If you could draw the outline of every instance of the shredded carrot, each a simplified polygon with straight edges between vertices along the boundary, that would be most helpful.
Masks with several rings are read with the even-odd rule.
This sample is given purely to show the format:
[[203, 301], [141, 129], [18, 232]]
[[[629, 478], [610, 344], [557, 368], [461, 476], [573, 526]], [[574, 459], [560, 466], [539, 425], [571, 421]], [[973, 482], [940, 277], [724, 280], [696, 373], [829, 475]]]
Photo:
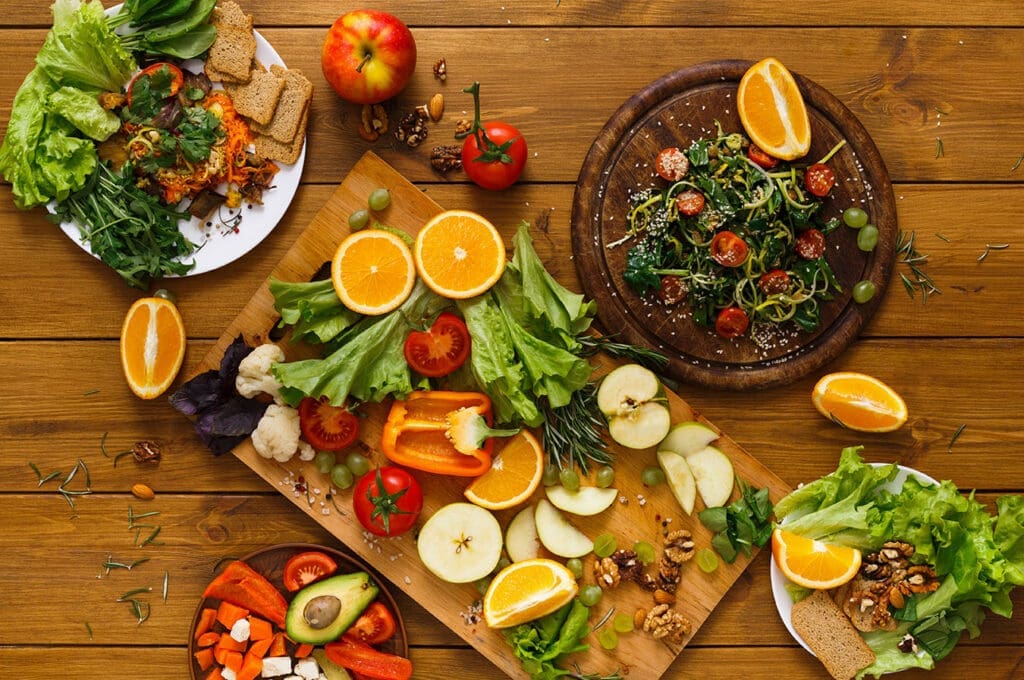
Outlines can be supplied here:
[[212, 91], [205, 99], [203, 105], [208, 108], [215, 103], [219, 103], [222, 110], [221, 124], [226, 133], [225, 150], [225, 174], [224, 179], [231, 185], [243, 184], [250, 173], [245, 162], [247, 148], [252, 141], [252, 134], [246, 122], [239, 117], [229, 96], [224, 91]]

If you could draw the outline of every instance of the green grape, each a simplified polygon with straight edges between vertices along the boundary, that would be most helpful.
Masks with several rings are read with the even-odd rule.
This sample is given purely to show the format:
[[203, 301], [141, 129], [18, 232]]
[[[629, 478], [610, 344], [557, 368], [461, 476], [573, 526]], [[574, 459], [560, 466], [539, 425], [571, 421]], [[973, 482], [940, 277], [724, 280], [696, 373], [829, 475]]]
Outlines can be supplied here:
[[642, 563], [646, 565], [652, 564], [655, 560], [655, 549], [651, 544], [645, 541], [639, 541], [634, 544], [633, 549], [637, 556], [637, 559]]
[[492, 577], [485, 577], [478, 580], [475, 584], [477, 590], [481, 596], [485, 594], [492, 580]]
[[572, 492], [578, 491], [580, 487], [580, 478], [577, 472], [571, 468], [564, 468], [559, 473], [559, 479], [563, 487]]
[[618, 635], [613, 628], [604, 628], [599, 634], [598, 639], [602, 648], [608, 650], [612, 650], [616, 648], [618, 643]]
[[869, 224], [860, 229], [857, 235], [857, 244], [859, 249], [865, 252], [873, 251], [877, 245], [879, 234], [877, 227]]
[[863, 209], [856, 207], [846, 208], [842, 215], [844, 223], [849, 227], [858, 229], [864, 227], [868, 221], [868, 215]]
[[493, 573], [499, 572], [506, 567], [513, 563], [510, 558], [504, 555], [502, 555], [494, 568]]
[[609, 556], [617, 550], [617, 540], [613, 534], [607, 532], [599, 535], [595, 538], [593, 552], [599, 557], [603, 558]]
[[588, 607], [594, 607], [602, 598], [603, 592], [600, 586], [589, 584], [580, 589], [578, 597], [581, 603]]
[[597, 470], [596, 477], [596, 485], [601, 488], [606, 488], [611, 486], [615, 480], [615, 470], [610, 466], [603, 466]]
[[330, 472], [332, 483], [340, 489], [347, 489], [352, 486], [354, 479], [353, 471], [345, 465], [341, 464], [337, 464], [332, 467]]
[[613, 627], [616, 632], [621, 633], [627, 633], [634, 630], [634, 623], [633, 618], [627, 614], [621, 613], [615, 615], [613, 619]]
[[576, 579], [582, 578], [584, 571], [583, 562], [578, 558], [569, 558], [566, 563], [566, 568], [573, 574]]
[[176, 305], [177, 301], [177, 297], [174, 293], [169, 290], [164, 288], [160, 288], [153, 293], [153, 297], [161, 298], [175, 305]]
[[663, 471], [660, 467], [652, 466], [644, 468], [641, 474], [641, 480], [644, 485], [650, 487], [659, 485], [665, 482], [665, 475]]
[[381, 211], [387, 208], [390, 203], [391, 198], [390, 193], [386, 188], [379, 188], [370, 193], [368, 200], [369, 209], [376, 211]]
[[710, 573], [716, 570], [719, 564], [718, 559], [713, 550], [709, 548], [703, 548], [696, 553], [696, 561], [698, 566], [703, 572]]
[[360, 230], [366, 227], [369, 222], [369, 215], [368, 211], [364, 209], [359, 209], [350, 214], [348, 221], [350, 228], [354, 231]]
[[558, 466], [552, 463], [548, 463], [544, 468], [542, 480], [543, 485], [547, 487], [553, 486], [559, 482], [559, 470]]
[[329, 474], [336, 463], [336, 457], [334, 453], [329, 451], [319, 451], [314, 458], [314, 464], [317, 470], [322, 474]]
[[863, 304], [871, 300], [874, 296], [876, 292], [876, 287], [872, 281], [868, 280], [864, 280], [859, 282], [853, 287], [852, 296], [855, 302]]
[[369, 459], [361, 453], [353, 451], [346, 455], [345, 464], [355, 476], [359, 477], [367, 473], [370, 469], [371, 465]]

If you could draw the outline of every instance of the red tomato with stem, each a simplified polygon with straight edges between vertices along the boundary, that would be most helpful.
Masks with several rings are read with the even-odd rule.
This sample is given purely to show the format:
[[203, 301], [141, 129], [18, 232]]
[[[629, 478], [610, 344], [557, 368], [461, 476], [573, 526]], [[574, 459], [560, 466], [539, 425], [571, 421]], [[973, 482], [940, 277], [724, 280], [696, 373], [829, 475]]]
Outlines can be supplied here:
[[384, 643], [392, 637], [396, 630], [396, 621], [389, 609], [379, 601], [374, 601], [367, 608], [344, 634], [365, 643], [372, 645]]
[[405, 469], [395, 466], [385, 466], [368, 472], [359, 479], [353, 491], [353, 506], [357, 519], [366, 530], [378, 536], [396, 536], [408, 531], [416, 522], [422, 508], [423, 499], [422, 490], [416, 479]]
[[747, 151], [747, 157], [754, 163], [765, 170], [774, 168], [779, 164], [779, 159], [772, 157], [755, 144], [749, 144]]
[[174, 96], [180, 91], [184, 83], [184, 76], [182, 71], [177, 65], [167, 62], [160, 62], [150, 65], [133, 76], [126, 89], [126, 104], [130, 106], [132, 102], [134, 88], [139, 79], [143, 77], [147, 77], [151, 80], [160, 70], [166, 68], [169, 73], [170, 79], [168, 96]]
[[715, 323], [715, 329], [719, 336], [729, 339], [743, 335], [749, 326], [749, 318], [744, 310], [736, 306], [731, 306], [720, 311]]
[[705, 208], [705, 199], [702, 193], [692, 190], [687, 190], [678, 194], [675, 199], [675, 205], [678, 212], [682, 215], [690, 217], [697, 215]]
[[480, 187], [491, 190], [500, 190], [512, 185], [522, 174], [527, 158], [527, 143], [521, 132], [512, 125], [497, 120], [481, 124], [479, 98], [479, 82], [463, 90], [473, 95], [475, 111], [473, 126], [465, 136], [461, 153], [463, 168], [469, 178]]
[[297, 591], [309, 584], [329, 576], [337, 571], [337, 564], [331, 557], [319, 551], [307, 551], [295, 555], [286, 562], [283, 573], [283, 583], [286, 589], [291, 592]]
[[676, 182], [685, 177], [688, 172], [690, 163], [688, 158], [684, 152], [677, 147], [668, 147], [659, 152], [655, 162], [655, 169], [658, 175], [667, 181], [672, 182]]
[[804, 259], [813, 260], [820, 258], [824, 253], [826, 245], [826, 239], [823, 233], [817, 229], [812, 228], [801, 232], [797, 238], [795, 249], [798, 255]]
[[300, 429], [305, 440], [316, 449], [335, 451], [343, 450], [354, 443], [359, 433], [359, 418], [344, 406], [333, 406], [325, 396], [318, 400], [307, 396], [299, 404]]
[[714, 236], [710, 244], [710, 253], [713, 259], [721, 265], [727, 267], [736, 267], [742, 265], [747, 258], [749, 250], [748, 246], [744, 240], [732, 231], [724, 230]]
[[439, 315], [428, 331], [411, 331], [404, 344], [404, 355], [410, 367], [419, 374], [428, 377], [440, 377], [448, 375], [463, 365], [469, 356], [471, 347], [471, 338], [466, 325], [458, 316], [447, 311]]
[[819, 197], [824, 197], [830, 192], [836, 181], [835, 173], [827, 165], [820, 163], [809, 166], [805, 172], [804, 179], [805, 188], [813, 195]]
[[758, 287], [764, 294], [769, 295], [780, 294], [786, 292], [791, 287], [791, 279], [786, 271], [779, 269], [775, 269], [767, 272], [760, 277], [758, 281]]

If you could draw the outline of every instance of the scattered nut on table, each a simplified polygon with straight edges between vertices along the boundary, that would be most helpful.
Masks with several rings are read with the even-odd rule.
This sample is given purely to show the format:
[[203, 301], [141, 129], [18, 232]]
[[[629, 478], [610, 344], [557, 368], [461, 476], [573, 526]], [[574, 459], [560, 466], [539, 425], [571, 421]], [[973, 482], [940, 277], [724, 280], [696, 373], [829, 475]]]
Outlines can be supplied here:
[[435, 78], [443, 82], [446, 80], [447, 74], [447, 70], [446, 61], [444, 57], [439, 58], [433, 66], [433, 73]]
[[157, 464], [161, 461], [162, 454], [160, 445], [156, 442], [151, 440], [143, 440], [135, 442], [131, 450], [133, 458], [138, 462], [143, 462], [153, 464]]
[[444, 174], [453, 170], [457, 170], [462, 168], [461, 153], [461, 147], [457, 145], [444, 145], [442, 146], [435, 146], [431, 151], [430, 161], [433, 168], [440, 173]]
[[435, 93], [430, 99], [427, 105], [428, 114], [432, 121], [437, 122], [441, 119], [444, 111], [444, 96], [440, 93]]
[[136, 483], [131, 488], [131, 494], [142, 500], [150, 500], [155, 497], [155, 493], [153, 489], [147, 485], [142, 483]]

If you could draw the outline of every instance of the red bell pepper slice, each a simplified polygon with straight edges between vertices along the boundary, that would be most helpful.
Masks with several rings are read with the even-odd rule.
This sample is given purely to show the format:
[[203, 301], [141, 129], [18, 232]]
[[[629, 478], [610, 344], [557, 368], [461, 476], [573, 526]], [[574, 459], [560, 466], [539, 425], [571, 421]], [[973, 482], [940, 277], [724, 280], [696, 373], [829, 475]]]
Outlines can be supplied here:
[[343, 637], [336, 641], [328, 644], [324, 647], [327, 658], [338, 665], [354, 671], [374, 680], [409, 680], [412, 676], [413, 667], [411, 661], [407, 658], [379, 651], [364, 643]]
[[233, 561], [207, 587], [202, 596], [223, 600], [254, 612], [284, 628], [287, 610], [287, 603], [282, 594], [265, 578], [242, 561]]

